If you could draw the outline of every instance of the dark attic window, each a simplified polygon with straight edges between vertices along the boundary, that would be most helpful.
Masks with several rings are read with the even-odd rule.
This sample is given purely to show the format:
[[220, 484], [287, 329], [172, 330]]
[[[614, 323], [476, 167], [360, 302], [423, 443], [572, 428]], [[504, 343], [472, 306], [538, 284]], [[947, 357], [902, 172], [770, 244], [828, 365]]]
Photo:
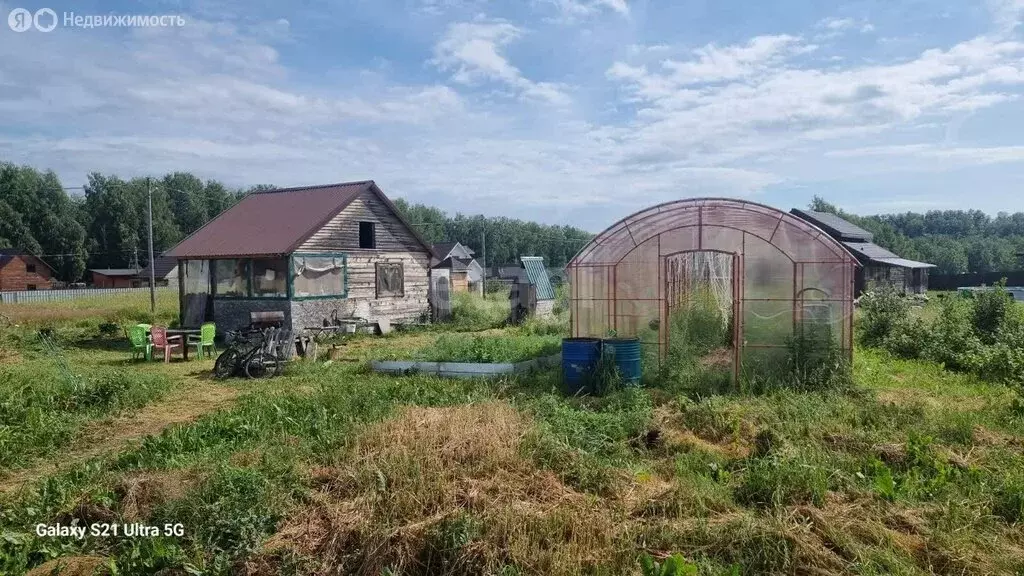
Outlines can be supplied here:
[[375, 235], [375, 224], [372, 222], [359, 222], [359, 248], [364, 249], [372, 249], [376, 248]]

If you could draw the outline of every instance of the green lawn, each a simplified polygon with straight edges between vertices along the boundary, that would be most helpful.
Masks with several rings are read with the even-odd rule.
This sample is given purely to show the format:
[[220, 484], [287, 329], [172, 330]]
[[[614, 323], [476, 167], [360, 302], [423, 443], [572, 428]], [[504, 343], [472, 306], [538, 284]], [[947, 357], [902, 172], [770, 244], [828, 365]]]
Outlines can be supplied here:
[[[283, 377], [255, 385], [237, 383], [243, 392], [232, 405], [0, 494], [0, 574], [17, 574], [63, 557], [83, 566], [115, 563], [118, 574], [248, 573], [253, 574], [640, 574], [639, 556], [680, 553], [703, 574], [1019, 574], [1024, 568], [1024, 412], [1010, 390], [924, 362], [897, 360], [873, 349], [855, 352], [854, 389], [844, 392], [798, 392], [782, 389], [759, 395], [699, 394], [670, 382], [595, 398], [564, 398], [557, 370], [497, 381], [452, 381], [420, 375], [396, 377], [367, 373], [360, 362], [296, 363]], [[50, 539], [34, 536], [33, 525], [75, 519], [88, 523], [103, 521], [182, 524], [183, 537]], [[344, 347], [353, 358], [439, 348], [435, 332], [356, 339]], [[64, 346], [68, 359], [84, 373], [124, 370], [106, 342], [87, 346], [70, 337]], [[155, 390], [70, 414], [81, 423], [136, 406], [164, 402]], [[1, 366], [13, 374], [42, 372], [48, 360], [27, 338], [18, 342], [19, 355]], [[199, 365], [151, 363], [133, 374], [177, 384], [198, 375]], [[558, 342], [545, 326], [489, 332], [483, 336], [508, 347], [509, 342]], [[67, 398], [56, 367], [39, 393], [44, 398]], [[17, 460], [64, 456], [38, 439], [39, 450], [20, 450]], [[474, 336], [442, 335], [444, 340], [473, 342]]]

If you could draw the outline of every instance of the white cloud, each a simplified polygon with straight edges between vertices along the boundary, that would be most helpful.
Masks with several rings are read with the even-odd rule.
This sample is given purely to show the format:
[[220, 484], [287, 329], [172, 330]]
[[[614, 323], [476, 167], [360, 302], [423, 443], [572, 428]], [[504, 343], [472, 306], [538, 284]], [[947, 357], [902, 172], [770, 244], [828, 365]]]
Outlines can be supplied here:
[[909, 157], [924, 160], [939, 160], [948, 169], [958, 165], [984, 165], [1004, 163], [1024, 162], [1024, 146], [978, 147], [947, 147], [936, 144], [913, 144], [905, 145], [879, 146], [839, 150], [827, 152], [826, 156], [841, 158], [884, 157]]
[[875, 26], [865, 19], [829, 17], [819, 21], [815, 26], [820, 31], [815, 37], [818, 39], [823, 40], [837, 37], [851, 31], [858, 31], [865, 34], [875, 31]]
[[[1024, 165], [1021, 147], [953, 147], [919, 143], [939, 140], [949, 120], [1017, 98], [1024, 83], [1024, 43], [1005, 36], [984, 36], [883, 62], [864, 64], [858, 55], [815, 40], [832, 27], [753, 37], [732, 44], [712, 43], [698, 48], [660, 38], [661, 44], [646, 46], [642, 35], [624, 35], [576, 69], [563, 63], [573, 47], [564, 27], [538, 25], [535, 32], [516, 22], [479, 18], [421, 31], [420, 40], [436, 38], [432, 52], [370, 70], [318, 67], [295, 70], [293, 42], [307, 41], [300, 19], [239, 26], [197, 21], [186, 29], [125, 31], [124, 38], [95, 31], [48, 35], [0, 35], [0, 117], [13, 120], [0, 128], [0, 158], [57, 170], [69, 185], [78, 185], [90, 170], [130, 176], [186, 169], [236, 186], [264, 182], [287, 186], [374, 177], [392, 194], [469, 212], [506, 213], [596, 228], [603, 218], [679, 197], [753, 195], [784, 183], [787, 191], [849, 173], [851, 179], [899, 170], [935, 172], [937, 167]], [[533, 55], [550, 49], [560, 62], [519, 59], [515, 50], [529, 42]], [[616, 19], [622, 12], [611, 5], [580, 1], [572, 3]], [[446, 12], [478, 5], [477, 1], [438, 0], [431, 5]], [[853, 32], [869, 24], [856, 21], [833, 26]], [[600, 60], [597, 75], [588, 67]], [[621, 4], [638, 12], [640, 4]], [[918, 143], [894, 147], [892, 141]]]
[[569, 104], [570, 99], [561, 87], [553, 83], [535, 82], [525, 78], [519, 69], [510, 63], [502, 53], [504, 47], [524, 34], [524, 30], [507, 22], [494, 21], [490, 22], [464, 22], [450, 25], [443, 37], [435, 46], [433, 63], [443, 70], [451, 72], [453, 80], [462, 84], [473, 85], [488, 81], [497, 81], [514, 89], [522, 96], [559, 105]]
[[1012, 33], [1021, 23], [1024, 12], [1024, 0], [988, 0], [988, 5], [993, 14], [994, 22], [999, 32], [1005, 34]]
[[637, 107], [636, 117], [623, 137], [634, 162], [683, 162], [708, 165], [761, 158], [780, 150], [794, 149], [807, 142], [824, 142], [881, 133], [899, 126], [908, 126], [931, 117], [948, 117], [966, 110], [978, 110], [1016, 97], [1009, 90], [1024, 86], [1024, 43], [980, 37], [945, 50], [933, 49], [905, 62], [856, 67], [820, 69], [797, 66], [792, 59], [802, 45], [797, 38], [786, 36], [755, 39], [743, 45], [722, 48], [706, 47], [697, 51], [696, 58], [684, 62], [666, 61], [658, 69], [618, 61], [607, 70], [607, 77], [622, 86]]
[[559, 21], [567, 23], [573, 23], [605, 13], [611, 12], [627, 18], [630, 14], [630, 7], [626, 0], [536, 0], [544, 4], [554, 5], [559, 14]]
[[664, 67], [673, 72], [672, 78], [682, 86], [702, 83], [736, 79], [749, 76], [767, 68], [771, 64], [780, 60], [795, 47], [799, 49], [798, 38], [787, 35], [761, 36], [754, 38], [744, 45], [721, 48], [711, 44], [694, 51], [698, 59], [681, 62], [667, 60], [662, 63]]

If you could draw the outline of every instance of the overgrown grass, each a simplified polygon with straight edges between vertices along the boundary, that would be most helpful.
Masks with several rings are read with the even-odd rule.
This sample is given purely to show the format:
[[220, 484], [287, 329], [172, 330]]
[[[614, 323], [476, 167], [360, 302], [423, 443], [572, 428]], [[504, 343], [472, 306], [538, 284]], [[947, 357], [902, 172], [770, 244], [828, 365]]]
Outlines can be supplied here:
[[412, 351], [396, 350], [383, 354], [381, 359], [400, 360], [413, 360], [435, 362], [502, 363], [513, 363], [559, 353], [561, 337], [552, 335], [536, 335], [525, 333], [516, 333], [507, 335], [442, 334], [436, 338], [432, 344]]
[[[281, 378], [254, 389], [232, 407], [144, 439], [142, 443], [77, 466], [0, 498], [0, 573], [19, 574], [57, 558], [90, 557], [115, 564], [120, 574], [185, 573], [234, 574], [636, 574], [642, 558], [680, 554], [698, 574], [1014, 574], [1024, 570], [1020, 529], [1024, 508], [1024, 413], [1014, 406], [1014, 393], [969, 373], [953, 373], [934, 362], [898, 358], [880, 349], [857, 350], [850, 387], [779, 387], [754, 395], [708, 390], [696, 395], [677, 382], [652, 380], [650, 388], [614, 390], [602, 397], [564, 398], [557, 370], [501, 381], [452, 381], [418, 375], [394, 377], [362, 373], [354, 365], [299, 363]], [[74, 520], [183, 524], [182, 537], [57, 539], [35, 537], [33, 525]], [[558, 321], [505, 331], [505, 341], [558, 341]], [[44, 351], [28, 347], [14, 369], [36, 374]], [[433, 337], [431, 333], [372, 340], [370, 344], [402, 346]], [[470, 342], [499, 335], [442, 335]], [[82, 360], [83, 372], [112, 368]], [[152, 363], [145, 374], [174, 369]], [[811, 349], [807, 365], [819, 362]]]
[[13, 468], [24, 464], [33, 457], [40, 456], [69, 443], [84, 422], [142, 406], [166, 393], [173, 385], [172, 379], [162, 374], [142, 373], [128, 369], [91, 366], [84, 368], [69, 364], [60, 348], [50, 347], [35, 360], [11, 365], [0, 365], [0, 468]]

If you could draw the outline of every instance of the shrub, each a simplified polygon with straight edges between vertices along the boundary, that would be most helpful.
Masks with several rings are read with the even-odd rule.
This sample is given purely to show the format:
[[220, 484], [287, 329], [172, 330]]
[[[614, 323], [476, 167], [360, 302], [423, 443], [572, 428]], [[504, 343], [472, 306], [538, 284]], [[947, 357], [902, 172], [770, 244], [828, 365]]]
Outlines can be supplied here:
[[879, 289], [864, 293], [860, 301], [861, 308], [863, 313], [858, 326], [862, 343], [868, 346], [882, 346], [886, 337], [890, 335], [897, 326], [907, 323], [909, 319], [910, 307], [904, 296], [889, 286], [885, 286]]
[[984, 356], [983, 344], [974, 332], [972, 320], [973, 310], [969, 302], [958, 298], [944, 300], [940, 313], [931, 330], [931, 337], [924, 346], [925, 355], [930, 359], [944, 364], [948, 369], [967, 372], [977, 372], [982, 367]]
[[925, 345], [932, 337], [931, 328], [921, 317], [910, 317], [906, 321], [896, 324], [891, 332], [883, 339], [882, 346], [899, 357], [911, 359], [923, 357], [925, 353]]
[[804, 390], [844, 389], [852, 386], [852, 373], [848, 358], [835, 339], [830, 325], [805, 322], [799, 328], [797, 334], [788, 340], [788, 350], [785, 380], [787, 387]]
[[1004, 277], [1000, 282], [993, 286], [991, 290], [977, 292], [974, 296], [972, 323], [977, 336], [986, 344], [993, 344], [996, 340], [1000, 329], [1006, 320], [1008, 314], [1014, 303], [1012, 295], [1005, 289], [1006, 281]]

